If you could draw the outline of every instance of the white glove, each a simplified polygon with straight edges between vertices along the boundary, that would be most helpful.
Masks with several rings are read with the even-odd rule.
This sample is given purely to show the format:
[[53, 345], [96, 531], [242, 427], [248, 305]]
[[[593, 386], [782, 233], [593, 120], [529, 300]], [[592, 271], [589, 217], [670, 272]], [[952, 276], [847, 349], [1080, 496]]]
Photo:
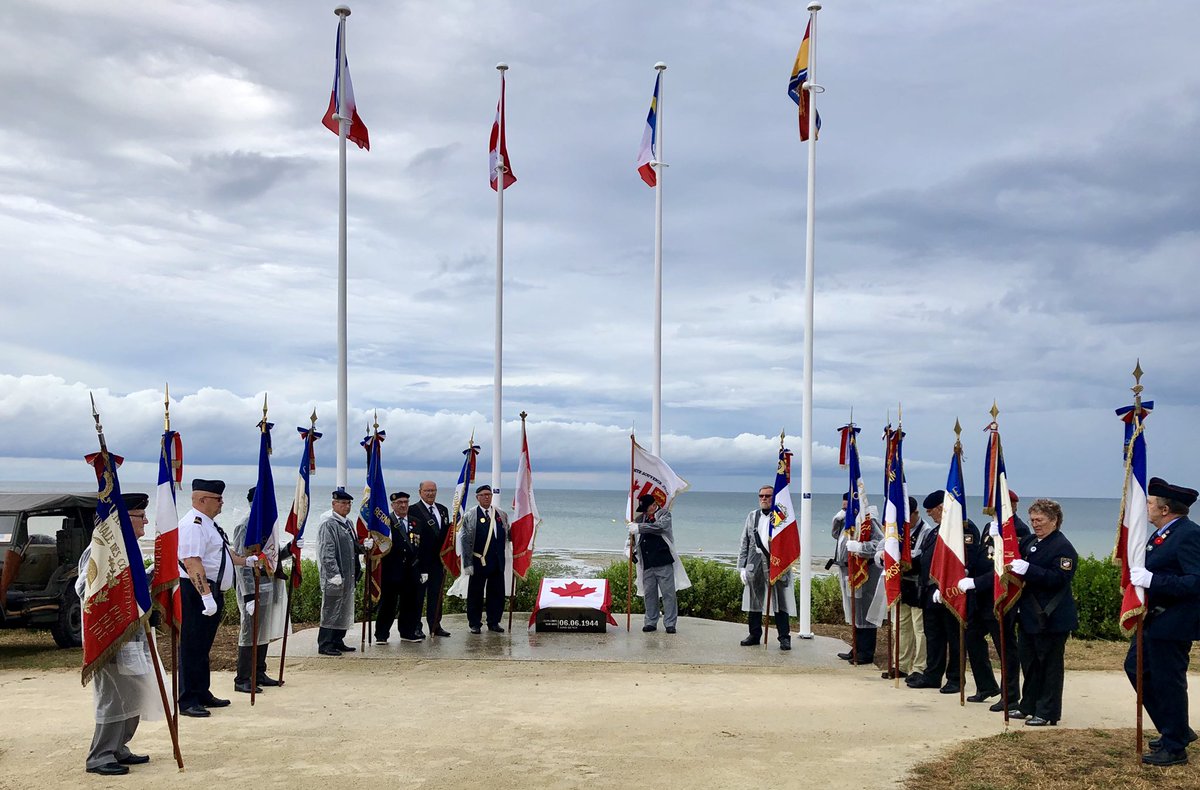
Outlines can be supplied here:
[[630, 522], [627, 524], [629, 533], [631, 536], [635, 536], [639, 534], [639, 525], [636, 523]]
[[362, 544], [365, 549], [369, 550], [373, 549], [375, 543], [374, 539], [368, 537], [363, 540]]
[[744, 567], [739, 569], [739, 573], [740, 579], [743, 585], [748, 585], [748, 569]]
[[1000, 528], [998, 522], [994, 521], [989, 524], [989, 534], [994, 537], [997, 538], [1001, 537], [1001, 533]]
[[253, 616], [255, 612], [255, 602], [252, 600], [245, 603], [245, 611], [247, 616]]
[[1025, 575], [1030, 567], [1029, 562], [1023, 559], [1016, 558], [1012, 561], [1010, 565], [1012, 572], [1018, 575]]
[[1144, 589], [1148, 589], [1151, 585], [1153, 573], [1142, 567], [1132, 567], [1129, 572], [1131, 584]]
[[933, 603], [938, 604], [942, 602], [942, 596], [939, 589], [935, 589], [932, 597]]
[[427, 583], [429, 579], [429, 574], [425, 573], [421, 573], [419, 577], [419, 583], [423, 584]]
[[878, 550], [874, 556], [874, 561], [877, 567], [884, 568], [884, 554], [883, 550]]
[[329, 585], [339, 587], [343, 585], [343, 580], [342, 575], [338, 574], [333, 577], [329, 580]]
[[844, 520], [846, 515], [846, 511], [841, 508], [835, 516], [835, 520], [840, 519]]
[[862, 551], [862, 542], [855, 540], [848, 540], [846, 543], [847, 551], [851, 553], [857, 554]]
[[292, 543], [298, 549], [303, 549], [304, 545], [304, 540], [299, 538]]
[[206, 616], [213, 616], [217, 611], [217, 604], [211, 592], [202, 596], [203, 608], [203, 614]]
[[245, 558], [245, 563], [246, 567], [253, 569], [259, 561], [259, 556], [256, 554], [251, 554]]
[[465, 564], [462, 569], [462, 575], [468, 577], [473, 575], [473, 565], [469, 564]]
[[957, 584], [958, 589], [964, 592], [976, 589], [976, 587], [974, 578], [968, 577], [963, 577]]

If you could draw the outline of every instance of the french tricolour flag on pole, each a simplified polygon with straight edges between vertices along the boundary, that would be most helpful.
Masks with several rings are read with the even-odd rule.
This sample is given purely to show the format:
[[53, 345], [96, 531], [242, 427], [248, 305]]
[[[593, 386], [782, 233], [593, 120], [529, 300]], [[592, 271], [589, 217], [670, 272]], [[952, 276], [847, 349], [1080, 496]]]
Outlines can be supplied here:
[[655, 187], [657, 183], [656, 171], [652, 163], [657, 161], [657, 121], [659, 90], [661, 75], [661, 71], [656, 78], [654, 91], [638, 156], [637, 169], [640, 176], [648, 186]]
[[966, 622], [967, 596], [956, 586], [966, 575], [965, 550], [965, 498], [961, 462], [960, 449], [956, 446], [952, 458], [946, 486], [941, 519], [929, 575], [937, 582], [944, 603], [956, 616], [960, 622]]
[[[334, 133], [340, 135], [339, 122], [335, 119], [344, 93], [346, 115], [351, 118], [347, 138], [361, 148], [370, 150], [368, 130], [357, 112], [352, 83], [344, 48], [345, 16], [339, 22], [336, 50], [336, 60], [334, 80], [329, 104], [322, 121], [323, 125]], [[344, 74], [344, 82], [340, 79]]]
[[1137, 623], [1145, 614], [1145, 591], [1130, 583], [1129, 570], [1135, 567], [1145, 568], [1146, 546], [1148, 538], [1146, 447], [1143, 421], [1154, 404], [1147, 401], [1144, 405], [1124, 408], [1116, 412], [1126, 421], [1126, 476], [1124, 506], [1115, 554], [1119, 562], [1123, 595], [1118, 623], [1125, 635], [1132, 635], [1136, 631]]
[[151, 587], [154, 602], [162, 612], [167, 626], [176, 632], [181, 626], [181, 604], [179, 588], [178, 541], [178, 522], [176, 488], [182, 477], [182, 446], [180, 436], [177, 432], [166, 430], [162, 436], [155, 512], [154, 571]]
[[772, 585], [800, 558], [799, 533], [790, 491], [791, 452], [781, 447], [775, 480], [773, 488], [771, 531], [769, 538], [770, 562], [769, 580]]

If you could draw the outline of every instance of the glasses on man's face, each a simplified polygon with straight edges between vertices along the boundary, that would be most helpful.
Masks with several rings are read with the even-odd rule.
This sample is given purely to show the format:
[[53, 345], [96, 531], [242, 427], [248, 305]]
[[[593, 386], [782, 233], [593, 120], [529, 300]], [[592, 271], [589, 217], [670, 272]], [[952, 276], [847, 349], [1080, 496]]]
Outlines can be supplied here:
[[772, 498], [772, 495], [768, 494], [760, 494], [757, 496], [761, 499], [768, 499]]
[[223, 502], [223, 496], [216, 496], [209, 495], [202, 497], [202, 499], [213, 500], [219, 502]]

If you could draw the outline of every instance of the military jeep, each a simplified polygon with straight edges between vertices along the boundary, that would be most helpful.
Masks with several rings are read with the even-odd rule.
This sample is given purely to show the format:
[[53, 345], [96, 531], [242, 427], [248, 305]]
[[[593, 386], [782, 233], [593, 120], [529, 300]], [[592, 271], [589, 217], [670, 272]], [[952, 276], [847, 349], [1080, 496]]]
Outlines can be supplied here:
[[91, 540], [97, 494], [43, 493], [0, 493], [0, 594], [0, 628], [48, 628], [59, 647], [79, 647], [82, 643], [81, 603], [74, 589], [79, 559]]

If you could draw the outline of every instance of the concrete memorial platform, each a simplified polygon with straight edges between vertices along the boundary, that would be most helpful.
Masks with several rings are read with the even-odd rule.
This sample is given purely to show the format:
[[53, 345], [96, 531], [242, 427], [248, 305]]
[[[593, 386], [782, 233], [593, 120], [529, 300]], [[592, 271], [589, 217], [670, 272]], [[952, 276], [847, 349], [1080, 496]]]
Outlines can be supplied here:
[[[364, 660], [459, 659], [665, 664], [764, 667], [791, 667], [799, 669], [827, 669], [845, 665], [835, 654], [846, 649], [845, 643], [833, 638], [816, 636], [811, 639], [799, 639], [794, 631], [791, 651], [780, 651], [772, 628], [768, 646], [742, 647], [738, 642], [748, 634], [745, 624], [680, 617], [676, 635], [665, 634], [661, 622], [656, 632], [642, 633], [642, 615], [633, 614], [631, 631], [626, 632], [625, 613], [614, 613], [618, 626], [609, 626], [607, 633], [537, 633], [527, 627], [530, 612], [516, 612], [513, 618], [514, 630], [501, 633], [470, 634], [465, 615], [444, 615], [442, 624], [453, 635], [448, 638], [430, 638], [418, 643], [401, 642], [395, 629], [386, 645], [368, 645], [365, 649], [338, 657], [318, 656], [315, 627], [293, 632], [288, 639], [288, 658], [313, 658], [333, 662]], [[347, 644], [360, 648], [361, 622], [347, 636]], [[281, 641], [270, 645], [269, 655], [278, 657]], [[507, 628], [507, 616], [501, 623]]]

